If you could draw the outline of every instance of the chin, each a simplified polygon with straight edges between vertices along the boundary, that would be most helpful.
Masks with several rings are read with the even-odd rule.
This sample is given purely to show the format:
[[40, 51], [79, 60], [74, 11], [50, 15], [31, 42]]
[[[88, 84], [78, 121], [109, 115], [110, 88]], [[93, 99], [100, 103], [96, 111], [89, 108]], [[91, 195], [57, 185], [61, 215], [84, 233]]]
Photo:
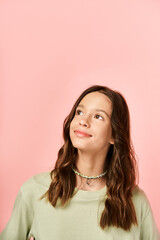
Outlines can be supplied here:
[[83, 149], [87, 148], [81, 144], [73, 143], [71, 144], [76, 148], [80, 150]]
[[73, 147], [74, 147], [79, 150], [87, 150], [86, 143], [85, 145], [83, 144], [78, 143], [74, 142], [72, 142]]
[[78, 151], [85, 152], [94, 152], [93, 146], [91, 149], [88, 145], [87, 147], [85, 143], [85, 145], [81, 144], [72, 144]]

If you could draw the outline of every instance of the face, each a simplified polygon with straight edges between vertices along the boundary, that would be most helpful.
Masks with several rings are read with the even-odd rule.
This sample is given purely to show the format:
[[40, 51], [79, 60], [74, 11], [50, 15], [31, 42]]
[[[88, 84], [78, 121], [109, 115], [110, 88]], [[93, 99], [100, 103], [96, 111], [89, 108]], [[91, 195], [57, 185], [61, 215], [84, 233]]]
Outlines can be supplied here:
[[70, 138], [73, 145], [76, 148], [80, 151], [93, 152], [91, 153], [103, 152], [107, 153], [110, 144], [113, 144], [111, 124], [110, 119], [112, 112], [112, 104], [109, 98], [105, 95], [99, 92], [91, 92], [84, 97], [81, 101], [76, 109], [75, 115], [70, 125]]

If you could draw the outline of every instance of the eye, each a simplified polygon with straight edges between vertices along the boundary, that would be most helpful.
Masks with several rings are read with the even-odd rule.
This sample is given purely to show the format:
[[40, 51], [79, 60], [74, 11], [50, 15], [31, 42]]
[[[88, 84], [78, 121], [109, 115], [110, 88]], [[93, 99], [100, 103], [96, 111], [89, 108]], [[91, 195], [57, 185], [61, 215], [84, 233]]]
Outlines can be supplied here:
[[81, 110], [77, 109], [76, 111], [76, 115], [82, 115], [83, 113]]
[[103, 117], [101, 115], [97, 114], [96, 113], [95, 118], [98, 119], [103, 120]]

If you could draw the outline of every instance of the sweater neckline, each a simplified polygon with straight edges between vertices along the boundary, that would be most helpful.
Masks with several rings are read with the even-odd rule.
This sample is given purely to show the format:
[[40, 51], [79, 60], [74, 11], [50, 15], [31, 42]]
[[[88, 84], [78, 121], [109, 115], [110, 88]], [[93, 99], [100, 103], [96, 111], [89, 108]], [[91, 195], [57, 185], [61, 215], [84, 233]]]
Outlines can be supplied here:
[[76, 199], [86, 200], [84, 201], [96, 200], [102, 197], [106, 196], [107, 192], [107, 186], [104, 186], [104, 187], [98, 190], [94, 191], [88, 191], [79, 189], [76, 187], [74, 188], [74, 192], [75, 196], [74, 194], [73, 199], [78, 200]]

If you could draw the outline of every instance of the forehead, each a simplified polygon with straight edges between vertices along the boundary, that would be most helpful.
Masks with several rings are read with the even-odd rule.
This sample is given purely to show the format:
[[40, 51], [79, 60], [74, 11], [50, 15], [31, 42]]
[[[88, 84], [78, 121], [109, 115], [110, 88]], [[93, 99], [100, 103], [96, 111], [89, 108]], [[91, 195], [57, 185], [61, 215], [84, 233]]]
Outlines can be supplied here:
[[112, 105], [111, 101], [105, 94], [98, 92], [92, 92], [85, 95], [85, 97], [80, 101], [79, 105], [84, 105], [84, 107], [88, 108], [93, 109], [93, 110], [98, 108], [99, 109], [105, 110], [110, 112], [107, 113], [111, 113], [112, 109]]

